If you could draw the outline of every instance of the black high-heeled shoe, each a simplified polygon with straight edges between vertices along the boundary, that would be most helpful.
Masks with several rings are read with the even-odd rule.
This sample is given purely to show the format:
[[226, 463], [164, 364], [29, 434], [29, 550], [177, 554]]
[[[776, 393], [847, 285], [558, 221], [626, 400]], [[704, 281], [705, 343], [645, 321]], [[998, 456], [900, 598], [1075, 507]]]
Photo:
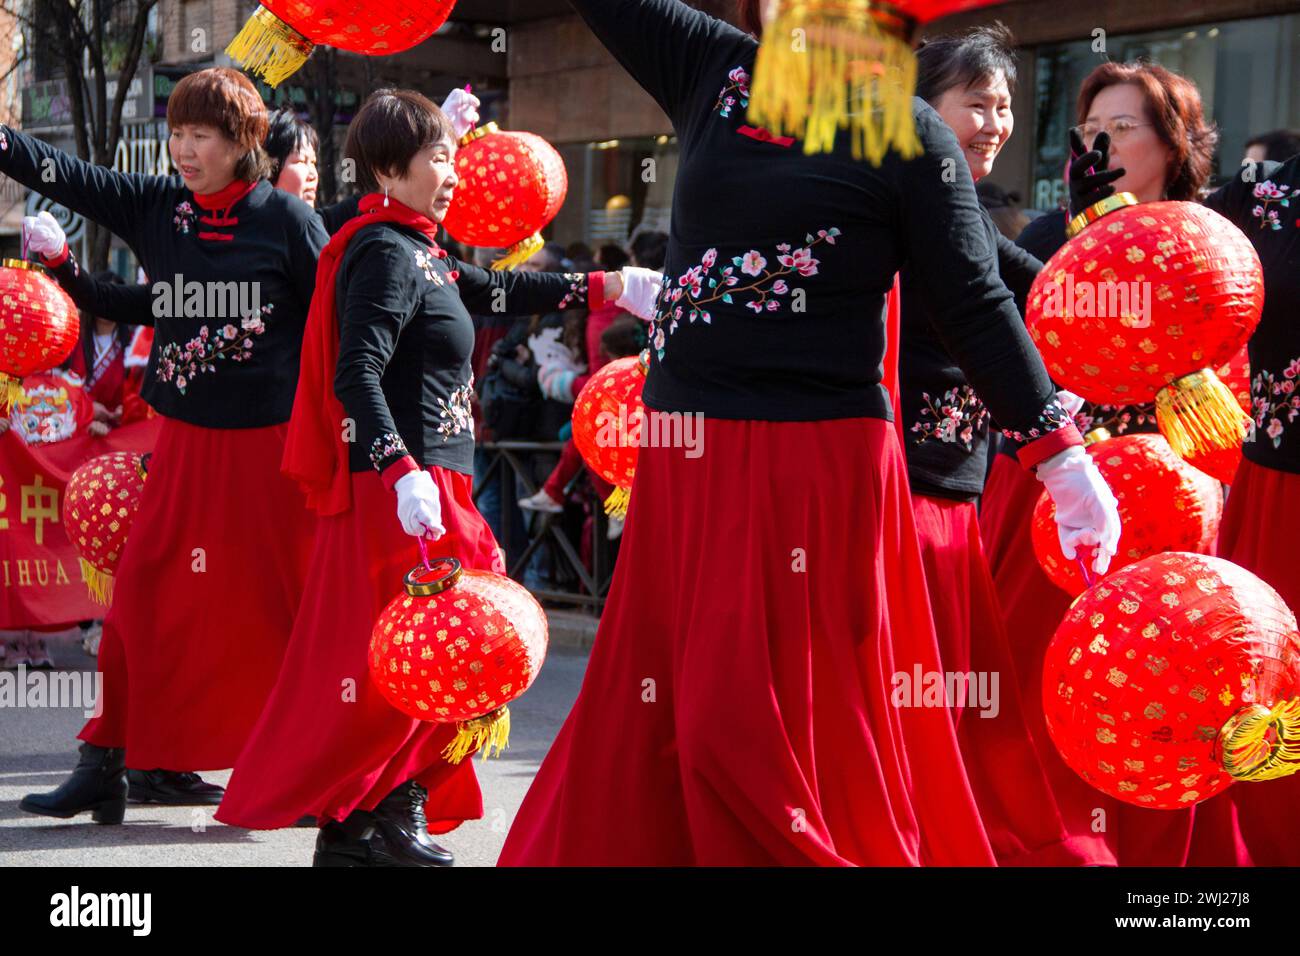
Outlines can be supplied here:
[[19, 803], [19, 809], [30, 813], [67, 819], [84, 812], [91, 812], [94, 822], [107, 825], [121, 824], [124, 818], [128, 787], [125, 775], [124, 750], [120, 748], [103, 748], [84, 742], [79, 748], [80, 758], [76, 767], [68, 779], [55, 790], [47, 793], [26, 795]]

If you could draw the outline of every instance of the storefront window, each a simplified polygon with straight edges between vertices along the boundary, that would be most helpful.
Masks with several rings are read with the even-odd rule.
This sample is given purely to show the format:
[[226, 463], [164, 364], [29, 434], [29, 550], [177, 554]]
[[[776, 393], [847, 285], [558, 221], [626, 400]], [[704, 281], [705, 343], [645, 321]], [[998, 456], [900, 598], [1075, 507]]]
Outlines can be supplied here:
[[1065, 189], [1063, 178], [1068, 154], [1068, 128], [1076, 123], [1076, 99], [1083, 80], [1099, 63], [1109, 60], [1124, 62], [1144, 58], [1190, 78], [1200, 89], [1208, 117], [1219, 126], [1220, 144], [1215, 166], [1215, 182], [1222, 182], [1238, 169], [1249, 137], [1279, 128], [1300, 128], [1300, 13], [1131, 35], [1105, 37], [1106, 53], [1093, 52], [1093, 39], [1037, 48], [1035, 142], [1031, 206], [1041, 210], [1055, 209], [1064, 199]]
[[678, 158], [677, 137], [667, 135], [558, 146], [569, 176], [569, 198], [545, 235], [565, 245], [581, 240], [593, 249], [607, 243], [624, 244], [633, 232], [649, 228], [667, 231]]

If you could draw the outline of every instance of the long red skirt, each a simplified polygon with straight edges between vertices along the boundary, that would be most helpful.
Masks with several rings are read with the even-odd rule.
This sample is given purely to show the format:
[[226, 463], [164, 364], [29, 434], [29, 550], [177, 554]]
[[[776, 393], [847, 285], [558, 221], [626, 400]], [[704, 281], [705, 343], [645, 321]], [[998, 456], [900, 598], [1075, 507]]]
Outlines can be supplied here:
[[619, 563], [579, 697], [522, 803], [499, 860], [500, 865], [918, 865], [923, 863], [993, 865], [993, 852], [983, 830], [947, 708], [893, 704], [894, 674], [939, 668], [902, 454], [892, 425], [884, 420], [855, 419], [794, 423], [706, 419], [702, 456], [688, 459], [679, 448], [642, 448]]
[[104, 674], [104, 712], [86, 724], [79, 737], [98, 746], [126, 748], [126, 766], [142, 769], [209, 770], [232, 767], [274, 683], [303, 588], [314, 525], [296, 485], [279, 472], [287, 425], [250, 429], [212, 429], [165, 418], [160, 429], [140, 505], [116, 577], [113, 605], [104, 623], [97, 668]]
[[[1256, 574], [1274, 588], [1293, 611], [1300, 615], [1300, 567], [1297, 560], [1297, 544], [1300, 540], [1300, 474], [1287, 473], [1242, 460], [1226, 503], [1218, 544], [1218, 555]], [[1200, 865], [1300, 866], [1300, 774], [1272, 781], [1235, 783], [1225, 794], [1198, 808], [1190, 862]]]
[[[366, 658], [374, 621], [402, 588], [402, 577], [420, 562], [416, 540], [404, 532], [396, 516], [396, 498], [373, 472], [352, 474], [353, 507], [346, 513], [319, 519], [308, 583], [275, 689], [238, 761], [216, 818], [225, 823], [252, 829], [289, 827], [306, 814], [340, 821], [355, 809], [370, 810], [401, 783], [414, 778], [429, 790], [426, 812], [431, 832], [440, 833], [482, 816], [482, 800], [471, 758], [451, 765], [440, 754], [455, 735], [455, 725], [413, 720], [391, 706], [371, 683]], [[473, 569], [502, 570], [496, 540], [471, 500], [471, 477], [439, 467], [429, 468], [442, 498], [442, 515], [447, 534], [430, 547], [430, 556], [452, 556]]]
[[974, 504], [914, 494], [916, 524], [944, 672], [976, 675], [990, 694], [952, 701], [958, 738], [985, 827], [1001, 865], [1081, 865], [1113, 863], [1113, 857], [1096, 834], [1070, 835], [1066, 830], [1027, 724], [1002, 613], [983, 551]]

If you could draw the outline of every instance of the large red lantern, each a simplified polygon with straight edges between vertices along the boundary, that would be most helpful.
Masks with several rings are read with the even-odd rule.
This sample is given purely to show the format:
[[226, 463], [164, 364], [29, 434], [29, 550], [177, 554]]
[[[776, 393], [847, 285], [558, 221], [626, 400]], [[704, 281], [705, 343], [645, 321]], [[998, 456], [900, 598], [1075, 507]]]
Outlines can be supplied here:
[[1264, 295], [1262, 269], [1254, 248], [1237, 227], [1216, 212], [1193, 202], [1138, 203], [1127, 193], [1116, 200], [1131, 202], [1087, 226], [1048, 261], [1030, 289], [1026, 312], [1030, 330], [1055, 381], [1094, 403], [1124, 405], [1155, 401], [1159, 427], [1179, 456], [1239, 445], [1248, 421], [1212, 370], [1239, 353], [1259, 321]]
[[547, 621], [543, 609], [523, 586], [500, 574], [463, 568], [457, 559], [445, 558], [415, 568], [405, 576], [404, 589], [382, 612], [373, 628], [369, 654], [369, 673], [383, 696], [396, 708], [414, 719], [457, 724], [458, 733], [443, 755], [456, 764], [476, 748], [483, 747], [483, 757], [506, 748], [510, 726], [507, 704], [529, 689], [544, 661], [547, 645]]
[[990, 5], [998, 0], [891, 0], [887, 3], [870, 0], [776, 0], [773, 18], [764, 25], [764, 39], [757, 55], [748, 115], [751, 121], [776, 133], [803, 139], [806, 154], [832, 152], [839, 128], [848, 128], [853, 156], [879, 165], [890, 149], [909, 159], [921, 153], [912, 118], [912, 99], [917, 82], [913, 41], [921, 25], [952, 13]]
[[451, 13], [455, 0], [392, 0], [382, 3], [372, 0], [261, 0], [261, 5], [225, 50], [227, 54], [247, 71], [260, 76], [273, 88], [305, 64], [315, 45], [326, 45], [366, 55], [389, 55], [404, 51], [423, 41], [443, 25]]
[[642, 398], [648, 364], [648, 351], [637, 357], [626, 357], [606, 363], [586, 384], [575, 400], [572, 415], [574, 442], [590, 470], [616, 487], [605, 503], [607, 513], [622, 519], [626, 514], [638, 456], [644, 433], [646, 413]]
[[79, 313], [68, 294], [37, 265], [19, 260], [5, 259], [0, 262], [0, 408], [6, 409], [22, 395], [22, 377], [55, 368], [70, 355], [79, 337]]
[[67, 535], [78, 553], [81, 569], [92, 599], [104, 605], [111, 604], [114, 577], [133, 522], [139, 508], [147, 471], [148, 457], [126, 452], [115, 452], [91, 459], [75, 471], [66, 486], [63, 507], [63, 520]]
[[1072, 605], [1046, 651], [1043, 675], [1043, 701], [1048, 732], [1067, 764], [1095, 787], [1116, 798], [1143, 808], [1180, 809], [1218, 794], [1236, 780], [1257, 781], [1281, 777], [1300, 769], [1300, 641], [1295, 618], [1274, 589], [1246, 570], [1216, 557], [1173, 552], [1142, 559], [1094, 586]]
[[[1088, 452], [1117, 499], [1122, 528], [1118, 552], [1113, 559], [1110, 574], [1145, 557], [1165, 551], [1207, 551], [1217, 536], [1223, 508], [1223, 497], [1220, 485], [1176, 456], [1165, 439], [1157, 434], [1137, 434], [1114, 437], [1089, 433]], [[1057, 508], [1044, 491], [1034, 509], [1031, 537], [1036, 558], [1054, 584], [1075, 596], [1088, 588], [1077, 560], [1069, 562], [1061, 551], [1055, 518]]]
[[[1223, 484], [1232, 485], [1242, 458], [1241, 443], [1228, 447], [1216, 447], [1202, 451], [1194, 449], [1184, 457], [1187, 462]], [[1233, 396], [1246, 414], [1251, 415], [1251, 377], [1248, 351], [1244, 346], [1235, 357], [1214, 369], [1216, 375]]]
[[540, 231], [554, 219], [567, 196], [567, 172], [558, 151], [542, 137], [526, 132], [502, 132], [495, 123], [488, 123], [463, 137], [455, 160], [459, 183], [443, 224], [452, 237], [467, 245], [491, 248], [507, 247], [507, 254], [493, 263], [493, 269], [513, 268], [540, 250], [544, 244]]

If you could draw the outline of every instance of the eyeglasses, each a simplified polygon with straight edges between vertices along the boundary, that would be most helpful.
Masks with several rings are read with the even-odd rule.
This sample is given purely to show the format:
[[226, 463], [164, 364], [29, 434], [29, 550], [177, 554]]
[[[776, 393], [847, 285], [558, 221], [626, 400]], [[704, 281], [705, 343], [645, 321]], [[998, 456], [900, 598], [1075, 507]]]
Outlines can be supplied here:
[[1124, 119], [1119, 119], [1106, 124], [1098, 124], [1088, 123], [1074, 127], [1074, 131], [1078, 133], [1085, 144], [1090, 146], [1099, 133], [1104, 130], [1108, 133], [1113, 143], [1121, 141], [1138, 128], [1154, 126], [1150, 123], [1138, 123]]

